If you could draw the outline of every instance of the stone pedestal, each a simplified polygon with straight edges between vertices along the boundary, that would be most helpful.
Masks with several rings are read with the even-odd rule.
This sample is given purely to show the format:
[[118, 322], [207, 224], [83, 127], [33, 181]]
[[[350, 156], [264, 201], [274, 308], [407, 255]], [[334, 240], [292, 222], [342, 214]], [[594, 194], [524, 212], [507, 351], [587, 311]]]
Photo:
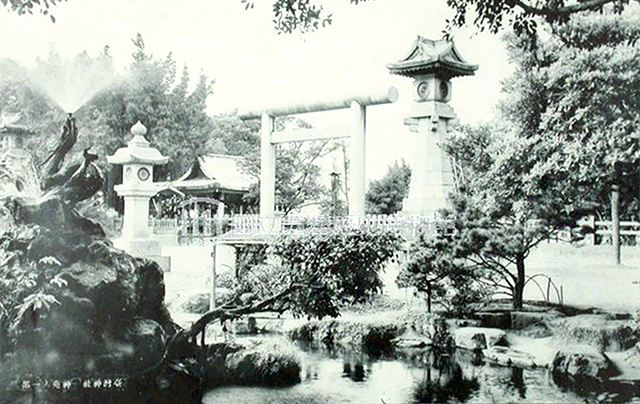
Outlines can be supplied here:
[[455, 118], [454, 109], [447, 104], [436, 101], [431, 101], [413, 105], [405, 122], [415, 134], [413, 159], [410, 163], [412, 172], [408, 196], [403, 203], [403, 213], [409, 215], [434, 216], [438, 210], [448, 206], [448, 194], [453, 191], [454, 183], [450, 159], [443, 147], [450, 125]]
[[224, 272], [231, 271], [236, 276], [236, 263], [237, 253], [236, 248], [234, 245], [219, 243], [215, 244], [215, 261], [216, 271], [218, 275]]

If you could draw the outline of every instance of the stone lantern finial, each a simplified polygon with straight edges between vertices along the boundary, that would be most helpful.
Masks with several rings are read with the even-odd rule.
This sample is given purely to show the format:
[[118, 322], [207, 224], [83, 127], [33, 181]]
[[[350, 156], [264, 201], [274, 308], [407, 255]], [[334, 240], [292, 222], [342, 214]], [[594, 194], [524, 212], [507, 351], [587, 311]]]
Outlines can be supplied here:
[[132, 126], [130, 130], [133, 135], [135, 136], [139, 135], [144, 136], [147, 132], [147, 128], [140, 121], [136, 121], [138, 122]]

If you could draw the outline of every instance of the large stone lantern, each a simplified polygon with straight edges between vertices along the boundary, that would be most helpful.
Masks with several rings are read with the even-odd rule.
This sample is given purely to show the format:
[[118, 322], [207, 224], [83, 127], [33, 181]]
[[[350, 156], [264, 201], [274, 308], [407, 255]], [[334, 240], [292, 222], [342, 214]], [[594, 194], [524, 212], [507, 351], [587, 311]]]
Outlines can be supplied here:
[[452, 107], [448, 104], [452, 96], [452, 77], [473, 75], [479, 66], [467, 63], [462, 57], [452, 41], [444, 39], [434, 41], [418, 36], [408, 54], [400, 60], [386, 65], [391, 73], [413, 78], [413, 103], [405, 122], [413, 132], [417, 132], [410, 185], [408, 197], [403, 204], [403, 213], [411, 215], [433, 215], [440, 209], [447, 206], [447, 196], [453, 189], [454, 182], [451, 163], [442, 146], [456, 116]]
[[114, 155], [106, 158], [109, 164], [123, 164], [123, 184], [115, 186], [115, 190], [124, 200], [124, 218], [121, 238], [115, 241], [116, 245], [133, 255], [157, 260], [166, 269], [165, 259], [161, 258], [161, 248], [157, 240], [153, 240], [149, 223], [149, 200], [161, 189], [159, 184], [153, 183], [153, 173], [154, 165], [166, 164], [170, 158], [164, 156], [147, 141], [144, 136], [148, 130], [139, 121], [130, 129], [133, 136], [126, 147], [118, 149]]

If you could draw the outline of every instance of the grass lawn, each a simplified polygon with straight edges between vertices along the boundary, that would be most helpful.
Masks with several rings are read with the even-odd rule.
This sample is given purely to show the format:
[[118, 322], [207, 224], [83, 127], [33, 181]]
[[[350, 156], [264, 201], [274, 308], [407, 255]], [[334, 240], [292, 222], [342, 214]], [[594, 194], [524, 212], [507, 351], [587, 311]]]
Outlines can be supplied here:
[[[549, 276], [558, 287], [562, 289], [565, 304], [581, 307], [597, 307], [607, 310], [629, 312], [640, 311], [640, 247], [624, 247], [622, 253], [622, 266], [614, 265], [611, 246], [590, 246], [578, 247], [566, 244], [541, 244], [526, 260], [527, 275], [544, 274]], [[168, 306], [178, 323], [194, 321], [199, 316], [184, 314], [180, 307], [185, 298], [195, 293], [208, 293], [211, 289], [211, 261], [209, 249], [195, 247], [187, 249], [183, 248], [172, 250], [172, 270], [165, 274]], [[385, 285], [385, 295], [404, 300], [411, 306], [418, 306], [422, 303], [407, 291], [396, 287], [395, 278], [399, 270], [398, 264], [390, 264], [382, 275]], [[525, 299], [543, 300], [543, 295], [536, 285], [530, 282], [525, 290]], [[542, 278], [536, 278], [546, 294], [547, 280]], [[553, 304], [557, 302], [556, 292], [552, 288], [550, 300]]]

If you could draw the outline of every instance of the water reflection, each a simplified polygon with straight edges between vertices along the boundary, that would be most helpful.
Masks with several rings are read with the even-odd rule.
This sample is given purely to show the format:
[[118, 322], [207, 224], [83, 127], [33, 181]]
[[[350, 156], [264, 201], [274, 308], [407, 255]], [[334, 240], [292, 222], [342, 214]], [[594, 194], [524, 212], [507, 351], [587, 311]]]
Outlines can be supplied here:
[[524, 370], [521, 368], [517, 368], [513, 367], [515, 368], [511, 368], [511, 376], [507, 384], [510, 387], [514, 388], [517, 392], [521, 398], [526, 398], [526, 387], [524, 379]]
[[425, 375], [424, 379], [418, 382], [414, 388], [413, 397], [415, 403], [436, 403], [449, 402], [454, 399], [460, 402], [466, 401], [471, 395], [475, 391], [479, 390], [479, 384], [476, 377], [468, 378], [464, 376], [462, 368], [455, 358], [450, 355], [435, 355], [431, 354], [430, 357], [432, 362], [428, 363], [425, 369]]
[[[343, 368], [342, 377], [347, 378], [355, 382], [361, 382], [365, 381], [367, 374], [371, 372], [371, 360], [365, 353], [343, 353]], [[367, 369], [365, 369], [364, 361], [367, 365]]]
[[365, 380], [366, 374], [365, 369], [362, 363], [357, 363], [353, 364], [347, 363], [343, 363], [343, 372], [342, 376], [350, 379], [355, 382], [361, 382]]
[[228, 387], [212, 390], [205, 395], [203, 404], [248, 403], [301, 403], [305, 404], [328, 403], [410, 403], [461, 402], [470, 404], [491, 402], [505, 403], [583, 402], [584, 398], [560, 388], [554, 383], [546, 369], [527, 369], [493, 366], [473, 352], [459, 350], [452, 354], [442, 354], [438, 356], [426, 349], [395, 350], [393, 357], [373, 358], [359, 350], [348, 351], [304, 349], [303, 382], [295, 386], [284, 388]]

